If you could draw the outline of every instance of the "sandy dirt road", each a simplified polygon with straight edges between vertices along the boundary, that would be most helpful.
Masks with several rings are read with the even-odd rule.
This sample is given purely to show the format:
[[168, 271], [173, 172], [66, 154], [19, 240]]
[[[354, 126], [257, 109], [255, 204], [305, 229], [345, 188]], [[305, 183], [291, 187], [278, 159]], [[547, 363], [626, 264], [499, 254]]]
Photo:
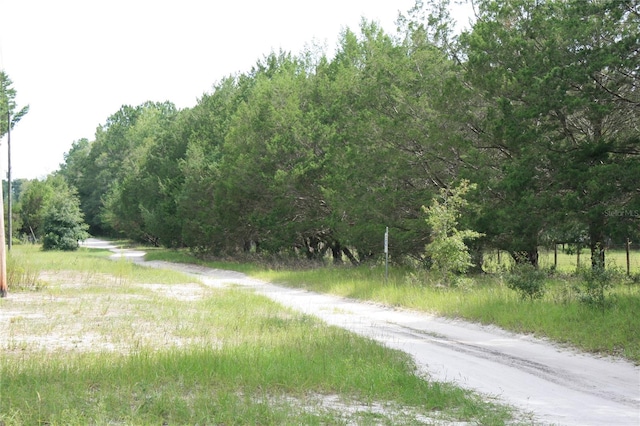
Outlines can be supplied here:
[[[474, 390], [531, 414], [534, 424], [579, 425], [640, 425], [640, 368], [626, 361], [595, 357], [527, 336], [510, 333], [494, 327], [489, 327], [366, 303], [295, 289], [281, 287], [250, 278], [237, 272], [163, 262], [144, 262], [146, 266], [179, 270], [196, 276], [208, 286], [238, 285], [266, 296], [286, 306], [320, 318], [329, 324], [338, 326], [375, 340], [389, 347], [405, 351], [413, 357], [421, 370], [435, 380], [453, 382], [463, 387]], [[84, 246], [113, 249], [115, 257], [124, 257], [143, 262], [144, 252], [118, 250], [102, 241], [90, 239]]]

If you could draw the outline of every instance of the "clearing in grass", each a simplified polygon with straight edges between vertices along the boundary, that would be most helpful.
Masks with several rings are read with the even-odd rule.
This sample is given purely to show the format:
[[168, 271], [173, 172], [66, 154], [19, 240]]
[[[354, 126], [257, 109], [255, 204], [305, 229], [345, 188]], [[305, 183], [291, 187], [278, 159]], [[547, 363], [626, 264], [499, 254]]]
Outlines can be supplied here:
[[503, 424], [510, 421], [510, 411], [450, 385], [428, 381], [416, 374], [415, 366], [408, 356], [291, 310], [244, 290], [208, 288], [188, 275], [107, 260], [104, 253], [82, 249], [75, 253], [51, 253], [18, 246], [12, 255], [38, 273], [39, 288], [13, 289], [9, 298], [2, 301], [0, 338], [4, 354], [0, 366], [0, 422], [5, 425], [44, 424], [336, 424], [362, 423], [413, 424], [419, 421], [467, 421], [483, 424]]

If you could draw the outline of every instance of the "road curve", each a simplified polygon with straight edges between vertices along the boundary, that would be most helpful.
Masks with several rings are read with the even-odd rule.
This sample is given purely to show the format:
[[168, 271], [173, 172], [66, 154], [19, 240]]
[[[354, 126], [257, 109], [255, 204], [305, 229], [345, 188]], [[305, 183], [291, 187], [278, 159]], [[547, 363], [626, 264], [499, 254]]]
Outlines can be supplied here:
[[[421, 371], [435, 380], [453, 382], [459, 386], [479, 392], [531, 414], [536, 424], [574, 425], [578, 426], [623, 425], [640, 426], [640, 368], [626, 361], [592, 356], [565, 348], [528, 336], [511, 333], [497, 328], [437, 317], [417, 312], [402, 310], [295, 289], [277, 286], [250, 278], [241, 273], [166, 262], [144, 262], [146, 266], [178, 270], [198, 276], [201, 281], [210, 286], [240, 285], [266, 296], [284, 305], [320, 318], [329, 324], [344, 328], [410, 354], [415, 360]], [[143, 252], [117, 249], [100, 240], [89, 239], [84, 245], [90, 247], [112, 249], [116, 256], [143, 261]]]

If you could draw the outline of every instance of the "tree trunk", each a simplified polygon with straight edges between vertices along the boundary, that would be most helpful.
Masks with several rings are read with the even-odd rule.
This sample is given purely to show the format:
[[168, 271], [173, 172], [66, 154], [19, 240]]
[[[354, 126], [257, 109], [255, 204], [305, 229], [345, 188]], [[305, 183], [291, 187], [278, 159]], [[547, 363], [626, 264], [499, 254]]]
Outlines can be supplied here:
[[355, 267], [359, 265], [359, 262], [347, 247], [343, 247], [342, 250], [343, 252]]
[[468, 272], [478, 274], [485, 272], [483, 271], [484, 253], [482, 247], [479, 245], [473, 245], [470, 249], [470, 253], [472, 266], [470, 268]]
[[535, 248], [530, 250], [526, 253], [529, 264], [530, 262], [537, 270], [539, 266], [539, 253], [537, 247]]
[[539, 266], [539, 255], [537, 247], [530, 249], [512, 253], [512, 256], [515, 262], [519, 264], [530, 264], [537, 269]]
[[595, 244], [591, 243], [590, 245], [591, 255], [591, 263], [592, 269], [604, 269], [605, 265], [605, 251], [604, 247], [601, 242], [596, 242]]
[[336, 265], [341, 265], [343, 264], [342, 255], [342, 248], [339, 242], [335, 241], [331, 246], [332, 253], [333, 259], [333, 264]]
[[589, 229], [590, 239], [591, 263], [592, 269], [598, 269], [600, 268], [604, 269], [605, 265], [605, 254], [604, 239], [603, 224], [595, 222], [592, 222]]

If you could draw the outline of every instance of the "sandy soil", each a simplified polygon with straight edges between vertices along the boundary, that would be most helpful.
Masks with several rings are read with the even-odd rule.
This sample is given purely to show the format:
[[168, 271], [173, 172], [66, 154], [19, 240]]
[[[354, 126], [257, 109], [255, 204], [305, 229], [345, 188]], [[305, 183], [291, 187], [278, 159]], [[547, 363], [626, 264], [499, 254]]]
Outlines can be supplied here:
[[[195, 276], [209, 287], [241, 286], [266, 296], [284, 305], [318, 317], [330, 324], [344, 328], [410, 354], [423, 372], [436, 380], [453, 382], [531, 414], [535, 423], [566, 425], [640, 425], [640, 368], [623, 360], [596, 357], [558, 346], [529, 336], [513, 334], [497, 328], [440, 318], [420, 313], [402, 310], [272, 285], [236, 272], [163, 262], [144, 262], [145, 266], [178, 270]], [[103, 241], [91, 239], [84, 243], [88, 247], [112, 249], [115, 257], [125, 257], [137, 262], [143, 262], [144, 252], [120, 250]], [[195, 285], [186, 287], [171, 296], [187, 300], [198, 297], [201, 288]], [[153, 291], [169, 291], [168, 288], [157, 288]]]
[[[216, 270], [198, 272], [202, 280], [209, 285], [240, 284], [292, 308], [317, 316], [326, 322], [374, 339], [390, 347], [402, 350], [412, 355], [423, 372], [439, 381], [451, 381], [463, 387], [473, 389], [490, 397], [532, 413], [536, 421], [545, 424], [572, 425], [640, 425], [640, 368], [626, 361], [600, 358], [563, 348], [532, 337], [510, 333], [498, 328], [439, 318], [420, 313], [405, 311], [294, 289], [280, 287], [249, 278], [240, 273]], [[156, 267], [171, 267], [187, 271], [179, 265], [155, 264]]]

